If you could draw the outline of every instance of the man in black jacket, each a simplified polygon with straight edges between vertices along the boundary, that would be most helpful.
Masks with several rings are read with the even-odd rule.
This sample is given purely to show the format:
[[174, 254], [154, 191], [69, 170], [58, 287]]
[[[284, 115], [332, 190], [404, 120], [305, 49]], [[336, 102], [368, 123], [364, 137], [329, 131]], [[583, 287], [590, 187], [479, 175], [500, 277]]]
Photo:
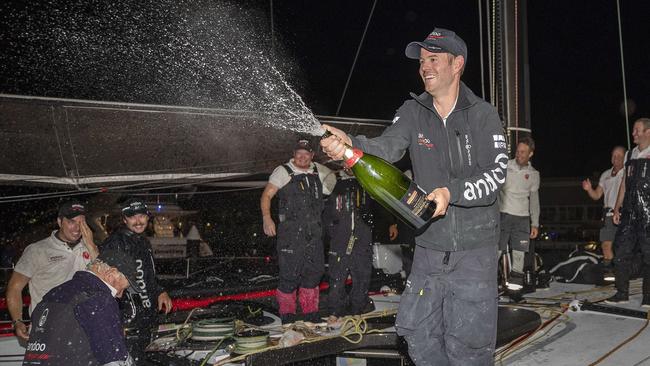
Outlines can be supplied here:
[[504, 185], [508, 158], [502, 125], [495, 108], [475, 95], [459, 80], [467, 61], [466, 43], [452, 31], [436, 27], [423, 42], [410, 42], [405, 51], [406, 57], [420, 60], [419, 72], [426, 91], [419, 96], [414, 94], [397, 112], [392, 125], [379, 137], [371, 139], [362, 136], [352, 137], [335, 128], [323, 126], [335, 135], [320, 141], [323, 149], [333, 159], [342, 159], [345, 143], [393, 162], [398, 161], [408, 149], [417, 185], [430, 192], [427, 198], [437, 204], [431, 225], [417, 235], [413, 267], [401, 299], [396, 325], [398, 333], [407, 340], [411, 357], [417, 365], [492, 365], [496, 339], [497, 303], [497, 245], [499, 234], [499, 210], [495, 203], [499, 189]]
[[167, 313], [171, 310], [172, 306], [171, 298], [157, 282], [151, 245], [144, 233], [147, 227], [149, 219], [149, 212], [145, 203], [139, 199], [129, 199], [123, 205], [121, 211], [124, 225], [109, 236], [100, 247], [101, 252], [109, 249], [124, 252], [136, 261], [136, 285], [140, 288], [141, 292], [137, 294], [128, 294], [121, 299], [120, 307], [122, 311], [124, 325], [127, 330], [127, 343], [130, 353], [137, 364], [144, 364], [144, 350], [150, 342], [158, 326], [158, 316], [157, 312], [163, 310]]

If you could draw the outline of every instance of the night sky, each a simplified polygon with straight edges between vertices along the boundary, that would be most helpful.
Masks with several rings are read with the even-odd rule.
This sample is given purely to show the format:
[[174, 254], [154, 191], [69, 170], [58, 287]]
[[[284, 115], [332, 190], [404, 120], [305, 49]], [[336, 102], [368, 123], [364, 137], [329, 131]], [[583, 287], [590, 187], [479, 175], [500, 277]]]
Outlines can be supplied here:
[[[0, 3], [0, 48], [0, 92], [6, 93], [118, 101], [199, 106], [265, 108], [269, 101], [234, 89], [247, 89], [266, 82], [264, 75], [248, 73], [252, 67], [271, 68], [259, 55], [265, 55], [314, 114], [334, 115], [374, 0], [318, 1], [273, 0], [274, 39], [271, 43], [270, 1], [93, 1], [53, 1], [27, 2], [10, 0]], [[529, 47], [532, 130], [538, 146], [533, 162], [544, 177], [589, 176], [608, 167], [610, 147], [626, 142], [616, 6], [615, 0], [565, 1], [529, 1]], [[422, 92], [416, 61], [404, 57], [404, 47], [410, 41], [423, 39], [436, 25], [455, 30], [468, 42], [469, 54], [464, 81], [481, 96], [478, 8], [476, 1], [417, 1], [403, 2], [379, 0], [376, 6], [340, 112], [340, 116], [389, 119], [411, 92]], [[628, 98], [635, 104], [629, 123], [642, 116], [650, 116], [650, 86], [648, 82], [650, 58], [648, 1], [622, 1], [622, 25]], [[226, 82], [215, 75], [233, 72]]]

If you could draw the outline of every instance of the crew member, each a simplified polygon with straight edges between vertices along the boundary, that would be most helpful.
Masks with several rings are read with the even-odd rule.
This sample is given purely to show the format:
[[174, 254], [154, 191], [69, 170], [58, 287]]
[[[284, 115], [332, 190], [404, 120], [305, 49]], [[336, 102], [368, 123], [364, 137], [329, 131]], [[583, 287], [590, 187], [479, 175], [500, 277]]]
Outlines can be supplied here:
[[98, 250], [93, 240], [93, 235], [85, 220], [86, 208], [82, 202], [71, 200], [60, 204], [58, 212], [57, 222], [59, 229], [52, 232], [50, 236], [27, 246], [17, 263], [7, 286], [6, 295], [8, 310], [14, 325], [16, 336], [26, 340], [28, 336], [27, 326], [22, 322], [23, 308], [22, 293], [25, 286], [29, 286], [30, 301], [29, 313], [30, 315], [46, 293], [51, 289], [70, 279], [76, 271], [84, 269], [91, 260], [97, 257]]
[[[317, 322], [319, 307], [319, 284], [324, 271], [324, 250], [322, 240], [322, 228], [321, 217], [323, 210], [323, 195], [330, 193], [336, 182], [336, 176], [325, 166], [312, 161], [314, 153], [309, 141], [301, 139], [294, 148], [293, 157], [288, 163], [278, 166], [272, 173], [261, 197], [260, 203], [263, 220], [263, 227], [265, 234], [272, 237], [277, 235], [277, 248], [279, 267], [279, 281], [276, 296], [282, 323], [290, 323], [296, 320], [296, 296], [298, 298], [305, 320]], [[279, 197], [279, 207], [277, 233], [275, 222], [271, 215], [271, 200], [277, 193]]]
[[499, 248], [507, 257], [512, 256], [512, 271], [523, 276], [525, 263], [530, 263], [529, 267], [533, 267], [534, 253], [530, 253], [530, 239], [535, 239], [538, 235], [540, 209], [539, 198], [540, 175], [530, 162], [535, 150], [535, 144], [533, 139], [529, 137], [523, 137], [518, 142], [514, 159], [508, 161], [507, 178], [499, 196], [499, 203], [501, 215], [500, 222], [501, 228], [499, 244]]
[[135, 284], [136, 267], [133, 259], [121, 252], [105, 249], [96, 259], [89, 263], [87, 270], [76, 272], [72, 279], [54, 288], [46, 294], [32, 314], [32, 326], [23, 365], [94, 365], [131, 366], [134, 362], [128, 353], [120, 320], [120, 312], [115, 297], [121, 297], [125, 289], [131, 286], [135, 292], [139, 290]]
[[421, 42], [412, 42], [406, 48], [406, 57], [419, 60], [419, 73], [426, 91], [405, 102], [398, 110], [392, 124], [378, 138], [352, 137], [330, 126], [323, 126], [335, 135], [321, 140], [322, 148], [332, 158], [341, 160], [347, 144], [395, 163], [408, 149], [416, 183], [429, 192], [428, 199], [436, 203], [434, 218], [429, 226], [417, 236], [413, 266], [400, 302], [396, 323], [397, 332], [407, 340], [410, 356], [417, 365], [492, 365], [496, 337], [497, 303], [497, 247], [499, 232], [499, 212], [496, 200], [500, 187], [505, 183], [507, 165], [506, 144], [500, 119], [494, 107], [476, 96], [460, 79], [467, 60], [466, 43], [452, 31], [436, 28]]
[[633, 269], [633, 258], [641, 251], [643, 259], [643, 266], [641, 271], [643, 279], [642, 292], [643, 292], [642, 307], [650, 307], [650, 238], [648, 234], [650, 230], [650, 178], [650, 118], [640, 118], [633, 125], [633, 140], [636, 145], [626, 156], [625, 167], [625, 174], [620, 185], [613, 217], [613, 222], [619, 225], [616, 234], [614, 242], [614, 266], [616, 293], [605, 301], [612, 304], [618, 304], [627, 303], [629, 299], [629, 280]]
[[[372, 267], [372, 225], [371, 198], [359, 185], [352, 172], [347, 169], [343, 169], [339, 173], [340, 178], [337, 182], [333, 192], [327, 199], [323, 222], [330, 238], [328, 264], [329, 291], [328, 295], [329, 323], [336, 323], [338, 318], [345, 315], [356, 315], [364, 313], [370, 304], [370, 300], [367, 294], [370, 282]], [[350, 293], [346, 295], [346, 281], [349, 272], [352, 282]]]
[[130, 198], [122, 206], [121, 212], [124, 226], [112, 233], [101, 245], [101, 251], [110, 250], [115, 250], [126, 254], [135, 260], [137, 273], [136, 284], [142, 291], [137, 294], [127, 294], [120, 302], [124, 325], [127, 330], [127, 336], [126, 340], [129, 351], [137, 364], [145, 363], [144, 350], [151, 341], [158, 327], [158, 316], [157, 312], [163, 310], [167, 313], [171, 312], [172, 304], [171, 299], [167, 293], [157, 282], [151, 244], [144, 234], [149, 222], [149, 212], [147, 206], [142, 200], [135, 198]]
[[613, 222], [614, 208], [616, 204], [616, 199], [625, 170], [624, 169], [625, 148], [621, 146], [615, 146], [611, 153], [611, 161], [612, 167], [601, 174], [598, 185], [594, 190], [591, 182], [588, 178], [582, 181], [582, 188], [586, 191], [590, 198], [595, 201], [603, 197], [603, 226], [600, 231], [599, 237], [603, 254], [603, 263], [607, 268], [611, 267], [611, 262], [614, 256], [612, 246], [616, 231], [616, 227]]

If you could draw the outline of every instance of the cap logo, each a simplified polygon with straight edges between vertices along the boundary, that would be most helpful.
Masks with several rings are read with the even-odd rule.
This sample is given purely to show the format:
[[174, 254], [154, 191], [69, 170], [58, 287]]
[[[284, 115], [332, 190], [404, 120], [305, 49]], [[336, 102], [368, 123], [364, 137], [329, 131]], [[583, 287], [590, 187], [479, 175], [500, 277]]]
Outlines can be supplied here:
[[78, 204], [75, 204], [71, 205], [71, 210], [76, 211], [83, 211], [85, 209], [83, 205]]
[[432, 32], [431, 34], [427, 36], [427, 40], [432, 39], [441, 39], [445, 37], [440, 33], [438, 32]]

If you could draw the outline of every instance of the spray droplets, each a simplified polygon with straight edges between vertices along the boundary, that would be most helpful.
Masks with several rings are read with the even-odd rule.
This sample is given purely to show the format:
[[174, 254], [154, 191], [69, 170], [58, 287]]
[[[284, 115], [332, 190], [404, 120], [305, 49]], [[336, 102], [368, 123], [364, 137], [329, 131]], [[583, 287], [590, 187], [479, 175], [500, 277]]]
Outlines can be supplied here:
[[2, 37], [9, 47], [2, 57], [5, 64], [15, 65], [15, 69], [2, 73], [2, 84], [8, 86], [3, 92], [48, 96], [143, 103], [165, 104], [264, 112], [266, 119], [258, 121], [261, 125], [310, 133], [318, 124], [317, 120], [285, 79], [283, 72], [286, 64], [271, 58], [270, 39], [266, 9], [257, 10], [247, 2], [229, 1], [153, 1], [135, 2], [124, 0], [105, 2], [91, 2], [78, 0], [67, 2], [4, 2], [0, 9], [5, 26]]

